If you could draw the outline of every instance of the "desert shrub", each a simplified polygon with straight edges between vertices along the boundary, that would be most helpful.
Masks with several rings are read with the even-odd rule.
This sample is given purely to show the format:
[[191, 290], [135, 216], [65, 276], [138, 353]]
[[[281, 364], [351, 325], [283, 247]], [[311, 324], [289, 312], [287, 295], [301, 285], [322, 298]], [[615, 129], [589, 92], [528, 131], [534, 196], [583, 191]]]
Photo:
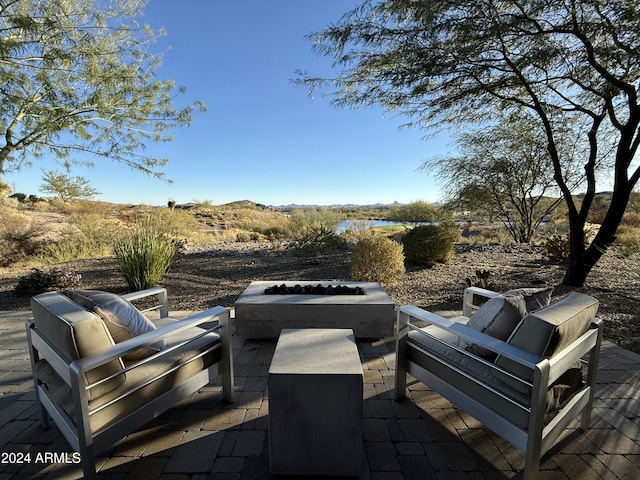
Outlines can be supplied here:
[[362, 239], [357, 243], [351, 256], [351, 277], [357, 281], [368, 281], [377, 282], [383, 285], [390, 285], [400, 282], [404, 276], [405, 272], [403, 248], [400, 244], [382, 235], [376, 235]]
[[39, 223], [34, 221], [23, 215], [12, 213], [7, 213], [0, 224], [0, 266], [7, 266], [33, 255], [42, 245], [42, 236], [44, 233], [44, 227]]
[[33, 296], [47, 291], [60, 290], [79, 287], [81, 284], [81, 275], [73, 272], [66, 271], [56, 268], [45, 270], [34, 268], [29, 275], [20, 278], [15, 288], [17, 294]]
[[346, 243], [344, 239], [336, 233], [335, 229], [320, 225], [308, 225], [305, 229], [298, 231], [292, 239], [291, 246], [295, 254], [299, 256], [312, 257], [323, 251], [340, 249], [345, 247]]
[[454, 253], [453, 244], [453, 231], [451, 227], [430, 224], [417, 226], [403, 236], [402, 240], [406, 261], [415, 265], [428, 266], [432, 266], [436, 263], [445, 263], [452, 258]]
[[341, 220], [340, 215], [336, 212], [326, 208], [320, 209], [298, 209], [292, 211], [289, 225], [291, 242], [292, 249], [296, 255], [303, 256], [316, 256], [320, 251], [332, 250], [342, 248], [346, 245], [344, 238], [337, 234], [336, 229]]
[[617, 250], [622, 256], [627, 257], [636, 254], [640, 252], [640, 228], [636, 226], [624, 225], [620, 225], [618, 229], [615, 244], [617, 246]]
[[18, 200], [18, 202], [23, 203], [28, 199], [27, 195], [23, 193], [16, 193], [9, 195], [9, 198], [14, 198]]
[[114, 244], [114, 250], [118, 271], [122, 274], [130, 288], [134, 290], [141, 290], [155, 286], [159, 283], [164, 275], [169, 269], [175, 257], [180, 243], [147, 220], [139, 223], [134, 230], [119, 237]]
[[10, 194], [12, 190], [10, 186], [5, 182], [1, 179], [0, 180], [0, 198], [4, 198]]
[[269, 240], [280, 240], [288, 238], [288, 233], [285, 227], [274, 225], [263, 229], [261, 232], [264, 237]]
[[120, 231], [120, 225], [116, 222], [112, 221], [97, 213], [72, 213], [69, 217], [69, 226], [60, 231], [60, 238], [47, 244], [40, 249], [37, 256], [42, 263], [47, 264], [61, 263], [75, 259], [100, 257], [112, 254], [114, 240]]
[[183, 210], [163, 208], [155, 208], [148, 215], [148, 219], [145, 220], [155, 225], [158, 230], [171, 236], [175, 237], [186, 238], [191, 240], [191, 236], [197, 236], [202, 231], [203, 227], [193, 215]]
[[569, 237], [568, 232], [551, 231], [553, 232], [548, 233], [544, 241], [544, 246], [548, 254], [553, 261], [560, 263], [567, 263], [569, 259], [570, 251]]
[[624, 214], [622, 222], [623, 225], [628, 225], [637, 227], [640, 226], [640, 213], [636, 212], [628, 211], [624, 213]]
[[468, 287], [478, 287], [491, 290], [495, 289], [492, 278], [494, 274], [489, 270], [477, 269], [474, 275], [466, 278], [465, 281]]
[[[543, 244], [550, 258], [559, 263], [566, 263], [569, 261], [570, 251], [570, 240], [568, 231], [562, 231], [557, 228], [555, 228], [548, 231], [543, 241]], [[584, 240], [586, 244], [590, 244], [593, 240], [598, 231], [599, 227], [597, 224], [586, 223], [584, 229]]]
[[321, 225], [331, 229], [335, 229], [341, 221], [342, 217], [340, 213], [330, 208], [317, 208], [315, 209], [295, 209], [291, 212], [290, 221], [294, 230], [297, 225]]
[[360, 219], [352, 220], [349, 224], [349, 226], [342, 234], [346, 241], [352, 243], [356, 244], [360, 241], [370, 237], [374, 234], [373, 229], [373, 222], [368, 220]]
[[13, 209], [16, 209], [20, 207], [20, 203], [17, 199], [13, 198], [5, 197], [0, 197], [0, 207], [5, 207]]
[[251, 241], [251, 237], [249, 232], [245, 231], [239, 231], [236, 235], [236, 242], [241, 243], [246, 243]]

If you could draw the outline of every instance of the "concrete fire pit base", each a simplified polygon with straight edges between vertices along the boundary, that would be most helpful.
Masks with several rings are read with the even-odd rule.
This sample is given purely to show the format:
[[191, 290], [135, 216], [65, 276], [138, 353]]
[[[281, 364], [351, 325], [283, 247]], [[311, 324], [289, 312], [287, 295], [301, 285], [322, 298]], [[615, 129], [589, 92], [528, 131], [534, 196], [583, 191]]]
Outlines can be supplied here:
[[[325, 328], [341, 328], [352, 329], [356, 338], [379, 338], [393, 336], [395, 312], [394, 305], [391, 299], [378, 283], [371, 282], [257, 281], [251, 283], [235, 303], [236, 335], [251, 339], [278, 339], [281, 329]], [[284, 283], [288, 287], [299, 285], [317, 284], [338, 286], [343, 285], [351, 287], [360, 286], [366, 295], [321, 295], [305, 294], [265, 295], [264, 289]]]

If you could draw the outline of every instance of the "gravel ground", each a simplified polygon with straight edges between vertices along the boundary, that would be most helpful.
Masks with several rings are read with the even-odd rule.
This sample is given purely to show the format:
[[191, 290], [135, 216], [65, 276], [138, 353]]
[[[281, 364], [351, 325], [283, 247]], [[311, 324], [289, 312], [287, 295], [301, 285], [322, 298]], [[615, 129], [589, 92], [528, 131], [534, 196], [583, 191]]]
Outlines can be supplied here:
[[[322, 255], [313, 260], [296, 257], [283, 244], [263, 243], [223, 243], [209, 246], [187, 246], [178, 256], [162, 283], [169, 291], [170, 306], [171, 310], [201, 310], [217, 305], [230, 307], [252, 280], [274, 281], [297, 280], [309, 282], [327, 280], [349, 280], [350, 250], [344, 250]], [[431, 268], [408, 267], [404, 282], [385, 288], [396, 305], [412, 304], [431, 310], [460, 309], [461, 295], [466, 283], [466, 279], [475, 275], [476, 270], [489, 271], [489, 287], [500, 292], [514, 287], [560, 285], [565, 267], [550, 262], [541, 246], [514, 244], [499, 244], [481, 245], [457, 244], [455, 257], [446, 264], [439, 264]], [[640, 256], [622, 257], [612, 249], [598, 263], [587, 280], [587, 286], [578, 290], [600, 299], [599, 316], [605, 320], [605, 338], [640, 354]], [[127, 291], [126, 284], [117, 271], [113, 257], [70, 262], [59, 267], [82, 275], [82, 288], [107, 290], [122, 293]], [[16, 295], [13, 291], [18, 278], [28, 273], [29, 269], [0, 271], [0, 310], [15, 310], [28, 309], [28, 298]], [[569, 292], [565, 287], [559, 286], [553, 291], [556, 298]]]

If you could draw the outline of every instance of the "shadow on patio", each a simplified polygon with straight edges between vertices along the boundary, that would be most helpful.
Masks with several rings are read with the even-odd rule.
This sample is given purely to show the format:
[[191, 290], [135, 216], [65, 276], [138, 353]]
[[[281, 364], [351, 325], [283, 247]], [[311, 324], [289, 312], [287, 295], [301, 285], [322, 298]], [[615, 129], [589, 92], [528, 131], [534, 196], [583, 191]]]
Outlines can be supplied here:
[[[224, 404], [220, 385], [208, 386], [98, 456], [99, 477], [113, 479], [167, 478], [174, 479], [269, 479], [267, 373], [275, 347], [275, 341], [247, 341], [235, 335], [234, 348], [237, 399], [233, 405]], [[401, 402], [393, 401], [394, 343], [357, 341], [364, 374], [362, 479], [519, 479], [524, 456], [509, 444], [420, 383], [409, 383], [409, 399]], [[640, 356], [605, 341], [602, 347], [598, 383], [591, 428], [583, 433], [572, 425], [542, 461], [540, 478], [568, 479], [640, 479]], [[61, 478], [82, 478], [80, 465], [73, 463], [73, 452], [54, 424], [44, 432], [38, 422], [23, 324], [28, 312], [0, 314], [0, 479]], [[30, 462], [18, 463], [18, 455], [31, 453]]]

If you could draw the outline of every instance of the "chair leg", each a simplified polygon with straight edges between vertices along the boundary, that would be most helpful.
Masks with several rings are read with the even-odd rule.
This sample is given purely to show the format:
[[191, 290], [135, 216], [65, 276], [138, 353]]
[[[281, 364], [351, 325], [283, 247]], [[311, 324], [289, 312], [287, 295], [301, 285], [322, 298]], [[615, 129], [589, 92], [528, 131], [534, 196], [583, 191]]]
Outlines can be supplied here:
[[49, 428], [49, 418], [48, 413], [40, 401], [39, 397], [36, 393], [36, 400], [38, 404], [40, 412], [40, 420], [41, 426], [44, 430], [48, 430]]
[[83, 474], [84, 479], [97, 479], [97, 474], [95, 464], [95, 458], [92, 451], [90, 454], [86, 451], [81, 452], [81, 458]]
[[523, 480], [539, 480], [540, 459], [539, 456], [537, 457], [528, 458], [528, 454], [525, 457], [525, 463], [523, 473]]
[[232, 403], [234, 402], [234, 379], [233, 358], [231, 332], [230, 325], [229, 314], [227, 310], [227, 313], [219, 318], [221, 339], [222, 343], [222, 356], [221, 365], [222, 375], [223, 397], [227, 402]]
[[396, 339], [395, 378], [395, 400], [398, 401], [403, 400], [406, 396], [406, 377], [407, 375], [405, 367], [407, 354], [407, 345], [408, 323], [409, 319], [408, 315], [398, 312], [396, 324]]

